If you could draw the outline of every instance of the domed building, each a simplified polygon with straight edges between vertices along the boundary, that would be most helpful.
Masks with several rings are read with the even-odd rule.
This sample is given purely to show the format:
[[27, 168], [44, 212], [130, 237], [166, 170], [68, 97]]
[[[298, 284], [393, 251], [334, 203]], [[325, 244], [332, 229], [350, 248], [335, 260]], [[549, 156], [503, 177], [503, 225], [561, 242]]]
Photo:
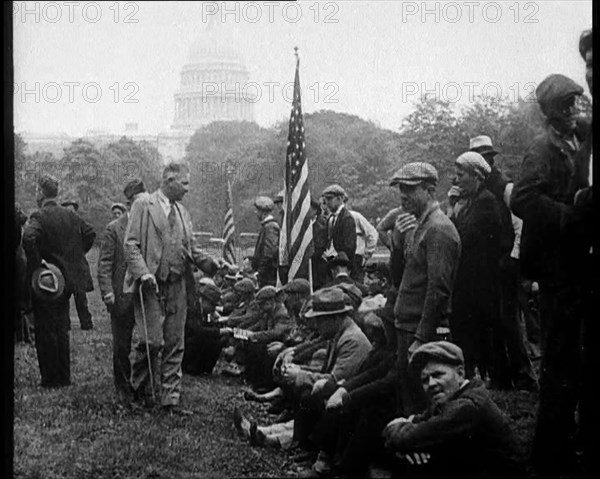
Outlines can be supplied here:
[[215, 26], [209, 25], [206, 34], [196, 40], [190, 48], [186, 62], [181, 71], [180, 87], [174, 96], [175, 106], [174, 120], [171, 129], [193, 131], [202, 126], [214, 121], [254, 121], [253, 103], [256, 99], [255, 88], [248, 87], [249, 73], [240, 55], [230, 45], [232, 40]]

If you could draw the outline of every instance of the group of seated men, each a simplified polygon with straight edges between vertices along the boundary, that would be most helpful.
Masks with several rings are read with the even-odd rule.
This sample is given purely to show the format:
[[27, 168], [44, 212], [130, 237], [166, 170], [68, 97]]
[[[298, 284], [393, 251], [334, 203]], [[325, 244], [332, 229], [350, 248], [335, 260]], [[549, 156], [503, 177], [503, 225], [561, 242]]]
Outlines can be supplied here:
[[385, 305], [390, 281], [388, 264], [368, 262], [363, 284], [350, 278], [350, 262], [344, 253], [339, 253], [330, 263], [330, 282], [312, 294], [309, 282], [303, 279], [292, 280], [280, 289], [267, 285], [257, 290], [256, 281], [251, 274], [229, 274], [214, 280], [203, 278], [197, 282], [198, 306], [189, 311], [186, 325], [184, 371], [191, 374], [210, 373], [220, 357], [226, 364], [222, 372], [244, 376], [252, 388], [245, 391], [245, 399], [271, 403], [268, 412], [278, 414], [272, 425], [260, 426], [235, 408], [234, 423], [240, 435], [254, 445], [289, 450], [301, 473], [308, 477], [366, 477], [372, 464], [383, 464], [396, 474], [411, 477], [452, 477], [454, 472], [467, 477], [519, 477], [520, 468], [516, 460], [508, 424], [481, 381], [465, 379], [464, 355], [458, 346], [444, 341], [423, 344], [411, 357], [410, 365], [414, 373], [421, 376], [423, 391], [431, 406], [422, 414], [403, 417], [400, 398], [401, 381], [393, 374], [397, 349], [392, 310]]

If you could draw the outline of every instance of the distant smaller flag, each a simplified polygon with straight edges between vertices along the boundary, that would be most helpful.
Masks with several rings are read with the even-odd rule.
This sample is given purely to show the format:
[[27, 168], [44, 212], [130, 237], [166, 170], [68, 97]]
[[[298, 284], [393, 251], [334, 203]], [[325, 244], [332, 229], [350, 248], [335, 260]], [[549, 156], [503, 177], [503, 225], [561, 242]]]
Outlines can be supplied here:
[[223, 259], [230, 264], [236, 264], [236, 260], [234, 239], [235, 229], [232, 205], [232, 194], [230, 178], [230, 171], [228, 168], [226, 173], [227, 181], [226, 210], [224, 217], [223, 238]]

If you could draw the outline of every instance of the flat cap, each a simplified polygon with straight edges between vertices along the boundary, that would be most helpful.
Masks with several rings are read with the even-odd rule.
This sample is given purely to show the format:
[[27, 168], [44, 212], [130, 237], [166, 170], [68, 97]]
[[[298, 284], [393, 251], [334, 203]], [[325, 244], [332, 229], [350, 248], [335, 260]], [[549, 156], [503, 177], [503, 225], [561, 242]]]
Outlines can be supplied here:
[[256, 300], [260, 302], [261, 301], [265, 301], [270, 300], [275, 298], [277, 291], [275, 287], [270, 285], [266, 285], [260, 289], [256, 295]]
[[350, 261], [346, 253], [342, 251], [332, 258], [332, 259], [328, 261], [328, 265], [329, 267], [340, 266], [348, 266], [350, 265]]
[[274, 206], [273, 200], [267, 197], [263, 196], [258, 196], [254, 201], [254, 206], [258, 209], [262, 211], [272, 211], [272, 210]]
[[285, 293], [292, 293], [304, 295], [309, 295], [311, 292], [311, 290], [309, 281], [303, 278], [296, 278], [286, 284], [282, 289]]
[[429, 182], [437, 185], [438, 177], [438, 173], [434, 166], [425, 162], [413, 162], [405, 165], [397, 171], [394, 174], [390, 182], [390, 186], [395, 186], [401, 184], [409, 186], [414, 186], [424, 182]]
[[537, 100], [544, 112], [548, 105], [570, 98], [571, 96], [582, 95], [584, 90], [581, 86], [571, 79], [561, 74], [552, 74], [545, 78], [537, 87], [535, 92]]
[[123, 192], [125, 197], [130, 201], [135, 195], [146, 191], [145, 185], [141, 179], [137, 178], [127, 183], [125, 187]]
[[65, 207], [69, 206], [73, 206], [76, 211], [79, 209], [79, 205], [77, 201], [72, 199], [68, 199], [61, 202], [61, 206]]
[[116, 202], [118, 203], [113, 203], [111, 207], [111, 211], [115, 209], [118, 209], [125, 213], [127, 212], [127, 207], [122, 203], [120, 203]]
[[478, 153], [483, 154], [491, 154], [495, 155], [499, 152], [495, 150], [492, 144], [492, 141], [490, 137], [486, 135], [480, 135], [470, 139], [469, 144], [469, 149]]
[[220, 303], [221, 299], [221, 291], [216, 285], [207, 283], [199, 285], [198, 290], [199, 294], [203, 297], [208, 300], [212, 303], [216, 305]]
[[454, 344], [446, 341], [437, 341], [435, 342], [428, 342], [418, 347], [411, 356], [409, 360], [410, 367], [420, 371], [429, 361], [433, 361], [451, 365], [464, 365], [464, 356], [461, 348]]
[[254, 293], [256, 289], [254, 284], [251, 279], [247, 278], [244, 278], [234, 284], [233, 289], [237, 292], [241, 294], [245, 294]]
[[483, 157], [480, 153], [469, 151], [462, 154], [455, 160], [455, 164], [469, 170], [484, 179], [488, 176], [491, 171], [491, 167]]
[[579, 42], [579, 50], [580, 54], [584, 60], [588, 50], [592, 49], [593, 42], [592, 41], [592, 29], [588, 29], [583, 31], [580, 37]]
[[341, 196], [347, 199], [347, 195], [345, 191], [340, 185], [336, 184], [332, 184], [332, 185], [327, 186], [323, 191], [321, 196], [325, 197], [332, 196]]
[[46, 174], [41, 176], [38, 180], [38, 187], [44, 195], [46, 197], [56, 197], [58, 193], [58, 180], [52, 176]]

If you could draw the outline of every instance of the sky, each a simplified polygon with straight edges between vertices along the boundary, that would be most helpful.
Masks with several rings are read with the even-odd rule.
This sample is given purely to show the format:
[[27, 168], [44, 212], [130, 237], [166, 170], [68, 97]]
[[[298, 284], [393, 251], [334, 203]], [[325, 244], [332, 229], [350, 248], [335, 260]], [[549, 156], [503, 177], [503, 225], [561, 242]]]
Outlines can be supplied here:
[[[255, 122], [265, 127], [290, 118], [290, 91], [285, 86], [294, 80], [294, 46], [299, 48], [303, 108], [305, 114], [324, 109], [357, 115], [387, 129], [397, 129], [423, 93], [466, 106], [475, 95], [506, 96], [510, 99], [529, 95], [540, 81], [553, 72], [565, 74], [586, 88], [583, 62], [577, 50], [579, 34], [592, 25], [592, 1], [572, 1], [508, 2], [302, 1], [295, 5], [284, 2], [13, 2], [14, 46], [14, 119], [16, 132], [84, 134], [91, 129], [123, 134], [126, 123], [138, 123], [140, 133], [155, 134], [168, 131], [174, 118], [174, 95], [192, 43], [211, 38], [237, 51], [245, 63], [252, 85], [242, 85], [261, 95], [254, 105]], [[207, 34], [210, 24], [214, 25], [213, 34]]]

